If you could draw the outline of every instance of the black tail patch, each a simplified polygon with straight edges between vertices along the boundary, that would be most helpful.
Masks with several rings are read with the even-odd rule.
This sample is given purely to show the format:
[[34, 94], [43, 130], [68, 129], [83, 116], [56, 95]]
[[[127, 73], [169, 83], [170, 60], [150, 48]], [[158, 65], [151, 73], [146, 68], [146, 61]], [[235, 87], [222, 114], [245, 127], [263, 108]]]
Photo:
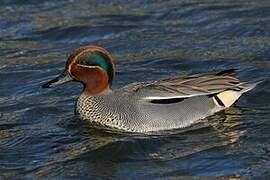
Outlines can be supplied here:
[[218, 96], [214, 96], [215, 99], [219, 105], [225, 107], [225, 105], [224, 104]]

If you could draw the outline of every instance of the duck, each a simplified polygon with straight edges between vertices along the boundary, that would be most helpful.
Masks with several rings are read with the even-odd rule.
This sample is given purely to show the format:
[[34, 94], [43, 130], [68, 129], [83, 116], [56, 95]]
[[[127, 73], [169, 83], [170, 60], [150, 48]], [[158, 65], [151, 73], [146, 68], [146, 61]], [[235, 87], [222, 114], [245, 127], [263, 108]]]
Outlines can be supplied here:
[[158, 80], [135, 82], [114, 90], [112, 90], [112, 83], [115, 76], [115, 65], [112, 56], [107, 50], [102, 47], [94, 45], [86, 45], [75, 50], [67, 59], [64, 71], [58, 76], [42, 85], [43, 89], [57, 86], [72, 81], [76, 81], [83, 84], [83, 89], [81, 94], [76, 101], [75, 113], [79, 115], [80, 119], [109, 128], [138, 133], [144, 133], [184, 128], [198, 122], [203, 119], [227, 108], [233, 105], [243, 93], [247, 92], [254, 88], [258, 83], [242, 82], [237, 78], [236, 69], [232, 69], [187, 75], [177, 75], [169, 78]]

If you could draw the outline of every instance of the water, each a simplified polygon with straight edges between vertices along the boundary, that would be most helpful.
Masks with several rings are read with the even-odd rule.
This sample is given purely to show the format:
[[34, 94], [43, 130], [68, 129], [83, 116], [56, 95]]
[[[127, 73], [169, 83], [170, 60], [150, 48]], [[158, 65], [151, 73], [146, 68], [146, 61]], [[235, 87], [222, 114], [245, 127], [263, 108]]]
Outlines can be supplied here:
[[[184, 0], [156, 1], [132, 0], [100, 1], [94, 0], [66, 1], [2, 0], [0, 7], [0, 77], [1, 81], [0, 98], [0, 177], [47, 178], [91, 178], [100, 179], [105, 178], [128, 179], [155, 178], [159, 179], [168, 178], [211, 176], [253, 178], [266, 178], [270, 176], [270, 104], [270, 62], [270, 4], [269, 0], [253, 1], [214, 1]], [[95, 128], [79, 120], [73, 115], [74, 101], [81, 91], [81, 86], [76, 83], [67, 84], [54, 89], [42, 89], [40, 85], [62, 71], [68, 54], [77, 47], [87, 44], [98, 44], [112, 52], [117, 66], [117, 73], [114, 85], [114, 89], [131, 82], [164, 78], [178, 74], [185, 74], [232, 68], [238, 68], [240, 78], [246, 80], [257, 78], [266, 79], [257, 88], [242, 97], [235, 106], [208, 118], [188, 128], [148, 135], [121, 133]]]

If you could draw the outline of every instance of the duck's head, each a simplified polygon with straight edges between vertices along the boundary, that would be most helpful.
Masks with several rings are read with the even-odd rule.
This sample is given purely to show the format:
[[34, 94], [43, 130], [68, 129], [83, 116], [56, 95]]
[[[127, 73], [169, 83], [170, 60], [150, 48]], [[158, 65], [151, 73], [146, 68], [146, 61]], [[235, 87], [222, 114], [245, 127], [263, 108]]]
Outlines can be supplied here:
[[84, 86], [83, 93], [90, 95], [94, 95], [99, 94], [109, 89], [111, 85], [114, 75], [114, 67], [113, 60], [111, 56], [108, 51], [101, 47], [90, 45], [91, 46], [86, 46], [76, 49], [69, 57], [66, 63], [64, 72], [54, 79], [46, 83], [41, 87], [47, 88], [62, 84], [71, 81], [77, 81], [81, 82]]

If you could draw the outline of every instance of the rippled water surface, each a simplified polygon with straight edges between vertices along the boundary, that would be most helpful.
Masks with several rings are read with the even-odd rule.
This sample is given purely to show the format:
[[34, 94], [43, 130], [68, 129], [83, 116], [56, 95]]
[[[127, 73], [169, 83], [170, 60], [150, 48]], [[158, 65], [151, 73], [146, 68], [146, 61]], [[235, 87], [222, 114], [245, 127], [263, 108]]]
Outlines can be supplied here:
[[[270, 47], [270, 0], [241, 1], [227, 0], [222, 1], [176, 0], [163, 1], [127, 0], [106, 1], [100, 0], [39, 1], [31, 0], [2, 0], [0, 6], [0, 143], [0, 177], [50, 178], [54, 177], [79, 179], [86, 178], [115, 178], [119, 179], [150, 178], [175, 178], [191, 176], [213, 176], [253, 178], [258, 177], [267, 179], [270, 175]], [[67, 84], [53, 89], [41, 89], [41, 84], [54, 77], [64, 68], [65, 61], [69, 53], [76, 48], [88, 44], [98, 44], [111, 51], [116, 63], [117, 71], [114, 89], [131, 82], [164, 78], [178, 74], [185, 74], [232, 68], [237, 68], [241, 79], [248, 80], [256, 78], [265, 79], [257, 88], [241, 97], [235, 106], [208, 118], [188, 128], [148, 135], [121, 133], [94, 128], [76, 118], [73, 113], [75, 101], [81, 91], [81, 86], [76, 83]]]

